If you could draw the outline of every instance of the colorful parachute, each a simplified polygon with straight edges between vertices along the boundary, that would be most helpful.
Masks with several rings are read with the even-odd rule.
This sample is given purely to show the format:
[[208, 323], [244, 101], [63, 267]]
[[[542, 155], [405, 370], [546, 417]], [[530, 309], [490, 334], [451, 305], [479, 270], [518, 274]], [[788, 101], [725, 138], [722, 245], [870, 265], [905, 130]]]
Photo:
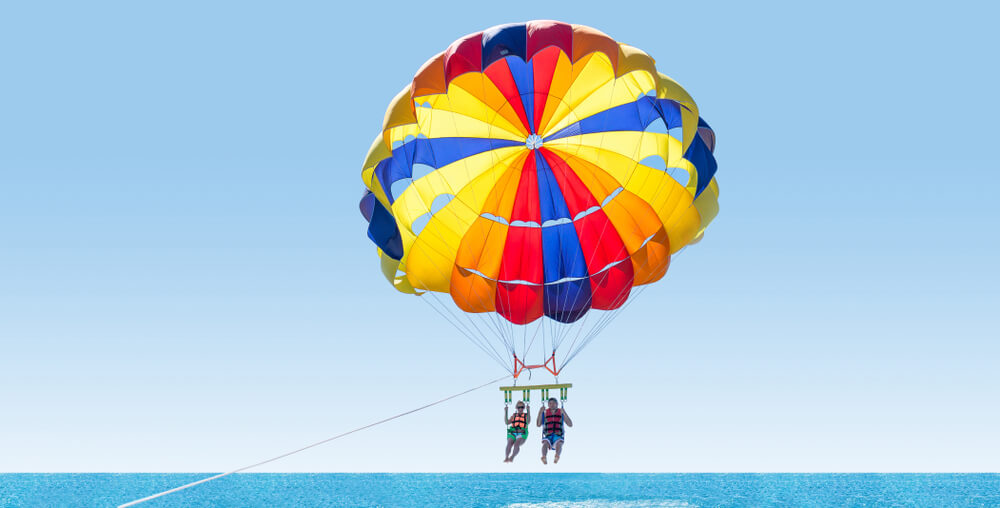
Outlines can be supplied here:
[[564, 365], [627, 303], [634, 288], [657, 281], [665, 275], [671, 256], [700, 238], [718, 210], [714, 135], [685, 89], [657, 70], [653, 58], [592, 28], [551, 20], [499, 26], [463, 37], [423, 65], [412, 81], [393, 99], [385, 115], [383, 129], [370, 148], [361, 174], [367, 191], [361, 201], [361, 212], [369, 223], [368, 236], [377, 245], [383, 273], [399, 292], [432, 296], [437, 310], [516, 376], [525, 366], [523, 360], [542, 330], [543, 359], [553, 362], [549, 372], [557, 375], [556, 356], [560, 343], [576, 334], [560, 365]]

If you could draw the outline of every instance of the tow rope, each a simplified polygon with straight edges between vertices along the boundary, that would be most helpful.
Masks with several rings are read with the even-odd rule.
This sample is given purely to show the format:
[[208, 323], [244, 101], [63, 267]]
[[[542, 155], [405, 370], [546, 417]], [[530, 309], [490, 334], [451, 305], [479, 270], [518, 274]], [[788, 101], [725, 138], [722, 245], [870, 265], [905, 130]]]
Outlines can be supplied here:
[[509, 377], [509, 375], [505, 375], [499, 378], [425, 405], [354, 429], [322, 440], [259, 462], [189, 483], [184, 485], [119, 505], [118, 508], [123, 508], [133, 506], [164, 496], [184, 490], [197, 485], [205, 483], [248, 470], [298, 453], [363, 430], [382, 424], [445, 402], [471, 392], [499, 382]]

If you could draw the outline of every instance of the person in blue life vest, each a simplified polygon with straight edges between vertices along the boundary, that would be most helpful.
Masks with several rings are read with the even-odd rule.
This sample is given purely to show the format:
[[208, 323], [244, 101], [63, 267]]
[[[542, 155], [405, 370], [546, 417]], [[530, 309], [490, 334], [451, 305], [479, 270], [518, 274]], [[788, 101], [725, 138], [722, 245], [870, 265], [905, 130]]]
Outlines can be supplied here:
[[521, 446], [525, 441], [528, 435], [528, 426], [530, 423], [530, 407], [526, 412], [526, 404], [522, 401], [518, 401], [516, 405], [516, 411], [514, 415], [510, 416], [508, 407], [505, 405], [505, 415], [504, 420], [506, 425], [508, 425], [507, 436], [507, 442], [504, 462], [508, 463], [512, 462], [518, 453]]
[[558, 463], [565, 439], [565, 433], [564, 426], [573, 427], [572, 421], [564, 409], [559, 408], [558, 401], [554, 398], [548, 399], [548, 408], [544, 408], [540, 409], [537, 421], [537, 426], [543, 426], [542, 453], [541, 460], [543, 464], [547, 464], [547, 454], [550, 448], [555, 450], [554, 463]]

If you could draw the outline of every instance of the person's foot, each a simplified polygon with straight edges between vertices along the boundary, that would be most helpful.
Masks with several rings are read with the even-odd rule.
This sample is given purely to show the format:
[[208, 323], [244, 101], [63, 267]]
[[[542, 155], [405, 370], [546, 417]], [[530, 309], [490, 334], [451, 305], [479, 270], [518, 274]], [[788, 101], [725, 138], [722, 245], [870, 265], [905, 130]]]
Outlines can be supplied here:
[[556, 456], [555, 454], [554, 460], [553, 462], [558, 464], [560, 456], [557, 454]]
[[507, 463], [511, 462], [511, 459], [510, 458], [506, 458], [502, 461], [505, 463]]
[[544, 456], [541, 457], [541, 461], [543, 464], [547, 464], [547, 458]]

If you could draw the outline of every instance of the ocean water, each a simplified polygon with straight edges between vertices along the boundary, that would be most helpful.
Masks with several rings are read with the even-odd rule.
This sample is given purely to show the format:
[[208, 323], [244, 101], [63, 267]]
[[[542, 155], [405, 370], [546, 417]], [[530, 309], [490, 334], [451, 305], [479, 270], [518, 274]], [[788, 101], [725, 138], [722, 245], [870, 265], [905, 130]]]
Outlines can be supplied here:
[[[948, 507], [1000, 507], [1000, 474], [599, 474], [593, 473], [531, 474], [250, 474], [229, 476], [139, 505], [145, 507], [315, 507], [364, 506], [569, 508], [825, 506], [873, 507], [888, 506]], [[0, 507], [90, 507], [113, 506], [200, 479], [208, 474], [0, 474]]]

